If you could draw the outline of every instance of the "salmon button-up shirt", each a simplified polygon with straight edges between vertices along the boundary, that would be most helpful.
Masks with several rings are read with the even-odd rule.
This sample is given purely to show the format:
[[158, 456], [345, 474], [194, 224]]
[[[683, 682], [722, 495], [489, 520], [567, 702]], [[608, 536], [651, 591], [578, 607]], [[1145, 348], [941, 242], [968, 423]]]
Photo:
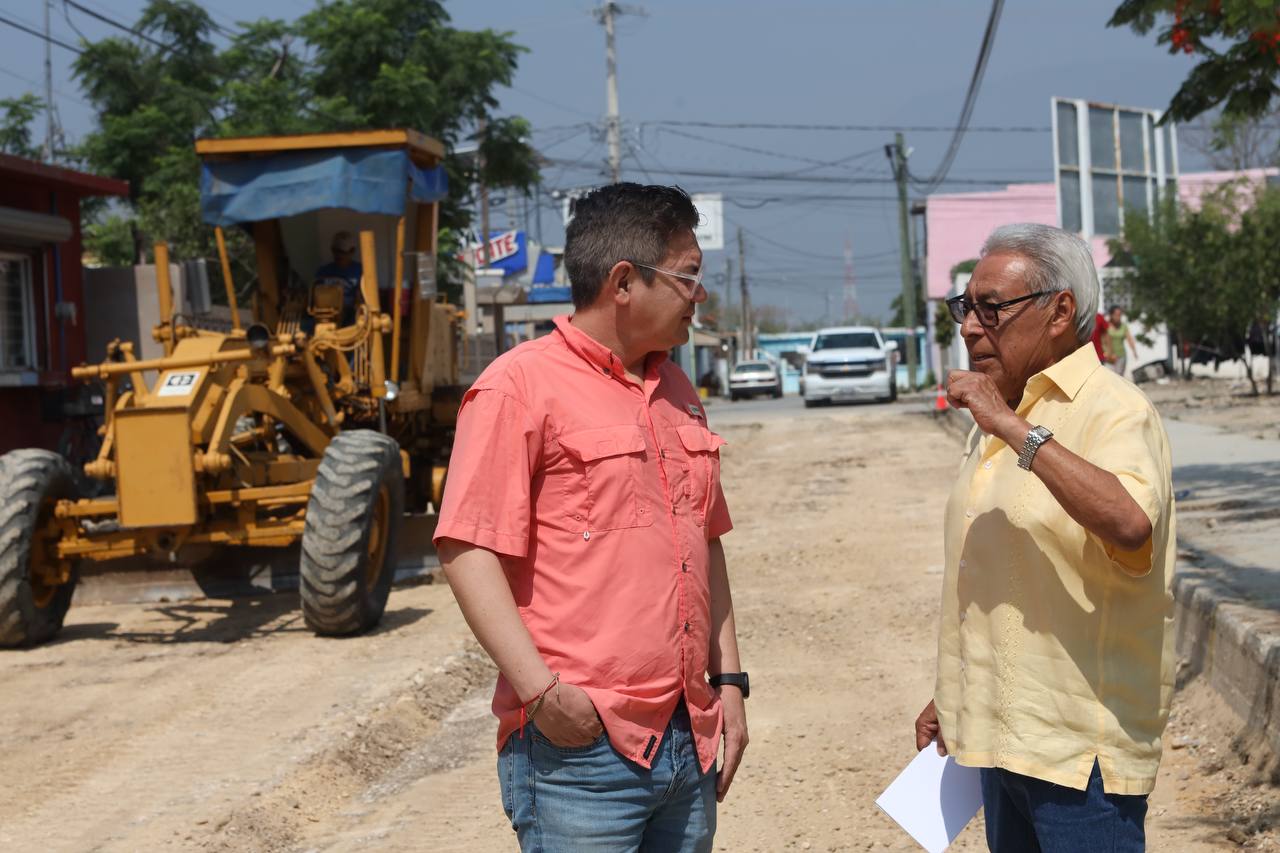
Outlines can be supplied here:
[[1138, 551], [1122, 552], [1073, 520], [1036, 474], [1017, 467], [1017, 449], [974, 428], [947, 508], [944, 538], [946, 554], [935, 700], [942, 733], [949, 751], [962, 766], [996, 767], [1083, 791], [1096, 759], [1108, 794], [1149, 794], [1155, 781], [1174, 683], [1172, 582], [1177, 548], [1170, 448], [1157, 411], [1137, 387], [1100, 365], [1090, 343], [1029, 379], [1017, 412], [1032, 423], [1048, 427], [1060, 445], [1115, 476], [1151, 522], [1152, 535]]
[[[435, 541], [449, 537], [498, 553], [523, 621], [549, 668], [588, 693], [617, 752], [644, 767], [650, 768], [667, 723], [682, 695], [688, 708], [700, 764], [705, 772], [715, 760], [722, 723], [720, 701], [706, 680], [712, 634], [709, 571], [710, 542], [730, 530], [731, 523], [719, 481], [721, 438], [709, 430], [699, 398], [683, 372], [659, 353], [647, 358], [642, 386], [628, 379], [618, 357], [560, 316], [553, 334], [521, 345], [497, 359], [464, 396]], [[492, 706], [499, 720], [498, 747], [519, 727], [521, 699], [500, 675]]]

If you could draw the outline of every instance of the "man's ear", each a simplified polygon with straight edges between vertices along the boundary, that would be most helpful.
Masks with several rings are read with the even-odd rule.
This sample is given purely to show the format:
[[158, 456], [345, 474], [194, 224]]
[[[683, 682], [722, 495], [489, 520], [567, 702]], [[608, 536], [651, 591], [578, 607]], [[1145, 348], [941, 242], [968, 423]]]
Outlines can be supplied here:
[[615, 303], [624, 305], [629, 303], [632, 288], [638, 279], [634, 266], [626, 261], [619, 261], [610, 270], [601, 289], [610, 296]]
[[1050, 326], [1055, 334], [1069, 334], [1074, 335], [1075, 331], [1076, 304], [1073, 291], [1067, 290], [1055, 294], [1053, 309]]

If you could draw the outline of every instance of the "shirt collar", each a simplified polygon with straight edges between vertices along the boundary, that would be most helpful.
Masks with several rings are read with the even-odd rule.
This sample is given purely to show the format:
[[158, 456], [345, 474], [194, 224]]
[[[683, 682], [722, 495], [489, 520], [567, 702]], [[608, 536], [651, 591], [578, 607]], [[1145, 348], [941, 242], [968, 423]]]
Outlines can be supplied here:
[[1023, 398], [1023, 405], [1042, 396], [1051, 385], [1058, 387], [1069, 400], [1073, 400], [1090, 376], [1101, 366], [1092, 342], [1086, 342], [1067, 357], [1051, 365], [1031, 378], [1027, 383]]
[[[554, 325], [568, 348], [604, 375], [624, 379], [626, 375], [625, 367], [614, 352], [572, 324], [570, 315], [561, 315], [554, 318]], [[656, 380], [658, 376], [658, 367], [669, 358], [667, 352], [654, 352], [647, 356], [645, 362], [646, 379]]]

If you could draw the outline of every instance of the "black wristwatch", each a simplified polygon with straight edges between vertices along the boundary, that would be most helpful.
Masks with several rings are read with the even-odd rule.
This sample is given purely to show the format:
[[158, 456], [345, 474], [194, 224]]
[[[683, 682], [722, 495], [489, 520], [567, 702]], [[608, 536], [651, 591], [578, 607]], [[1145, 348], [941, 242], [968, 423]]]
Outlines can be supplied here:
[[711, 676], [709, 680], [710, 685], [715, 688], [725, 685], [731, 685], [740, 688], [744, 699], [748, 698], [750, 693], [748, 673], [744, 672], [736, 673], [724, 673], [717, 675]]

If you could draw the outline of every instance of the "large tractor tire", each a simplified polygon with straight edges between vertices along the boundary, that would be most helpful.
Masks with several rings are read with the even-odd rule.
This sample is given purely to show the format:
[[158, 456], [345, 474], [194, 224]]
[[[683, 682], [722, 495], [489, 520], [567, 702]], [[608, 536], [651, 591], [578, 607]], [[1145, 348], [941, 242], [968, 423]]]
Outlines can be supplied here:
[[332, 636], [360, 633], [378, 624], [384, 612], [394, 574], [397, 547], [404, 507], [404, 484], [399, 445], [389, 437], [371, 430], [354, 430], [338, 434], [327, 447], [310, 494], [302, 542], [300, 571], [301, 605], [306, 625], [317, 634]]
[[36, 645], [52, 638], [60, 631], [74, 592], [77, 576], [74, 564], [65, 582], [53, 582], [50, 577], [58, 574], [56, 552], [57, 534], [51, 523], [57, 500], [75, 498], [76, 490], [70, 466], [64, 458], [47, 450], [25, 449], [13, 451], [0, 458], [0, 647], [16, 647]]

